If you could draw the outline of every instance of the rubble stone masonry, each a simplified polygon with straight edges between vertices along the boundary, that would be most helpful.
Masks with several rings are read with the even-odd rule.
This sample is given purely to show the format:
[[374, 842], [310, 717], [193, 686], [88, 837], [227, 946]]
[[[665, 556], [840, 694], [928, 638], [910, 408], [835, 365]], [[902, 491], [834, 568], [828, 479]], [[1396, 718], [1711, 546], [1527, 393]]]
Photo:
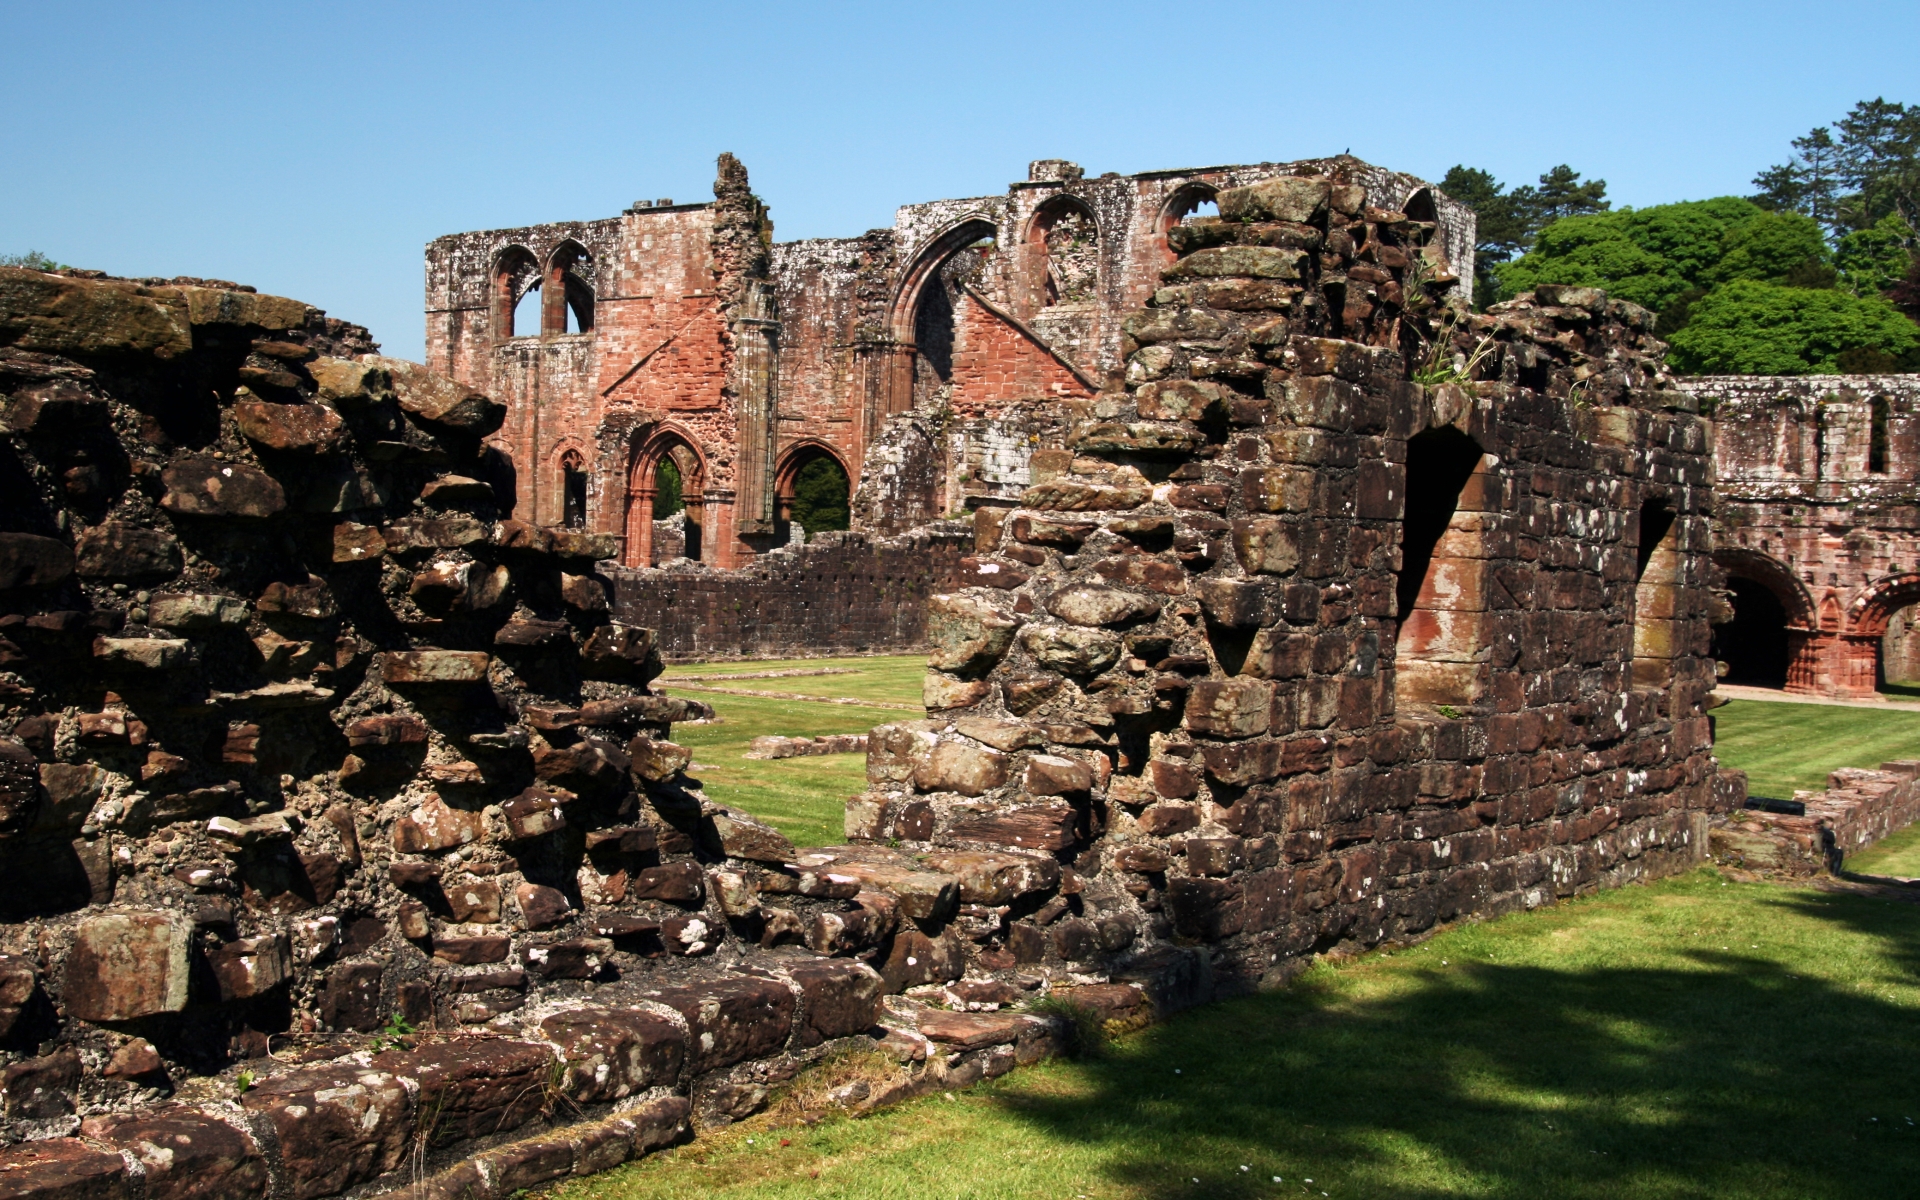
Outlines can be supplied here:
[[[1364, 163], [1221, 180], [1218, 217], [1167, 227], [1169, 253], [1109, 330], [1116, 368], [1040, 413], [1061, 444], [1033, 448], [1018, 488], [973, 513], [973, 545], [925, 608], [927, 718], [877, 727], [867, 739], [868, 789], [846, 806], [847, 845], [808, 849], [700, 792], [668, 727], [706, 709], [653, 692], [659, 641], [600, 568], [623, 548], [612, 532], [529, 521], [515, 407], [452, 375], [376, 355], [362, 332], [297, 303], [224, 285], [0, 270], [0, 487], [0, 1058], [0, 1197], [328, 1196], [418, 1183], [420, 1195], [486, 1198], [601, 1169], [764, 1105], [769, 1089], [838, 1047], [881, 1049], [898, 1067], [846, 1102], [861, 1106], [999, 1074], [1063, 1045], [1065, 1022], [1025, 1009], [1044, 994], [1130, 1020], [1288, 976], [1310, 953], [1418, 938], [1448, 919], [1527, 908], [1698, 862], [1711, 816], [1740, 806], [1745, 780], [1711, 758], [1711, 437], [1691, 397], [1671, 386], [1646, 312], [1587, 289], [1548, 288], [1474, 317], [1458, 308], [1463, 264], [1431, 196], [1377, 194]], [[715, 252], [713, 219], [667, 209], [620, 219], [723, 269], [715, 296], [651, 293], [653, 320], [724, 326], [725, 371], [697, 385], [750, 450], [758, 368], [742, 360], [764, 308], [745, 181], [725, 173], [731, 249]], [[756, 563], [768, 596], [805, 594], [799, 573], [838, 557], [850, 578], [870, 545], [856, 536]], [[1060, 259], [1033, 286], [1069, 299], [1103, 286], [1077, 221], [1040, 239]], [[596, 280], [645, 273], [580, 226]], [[642, 571], [632, 588], [698, 590], [699, 572]], [[568, 334], [497, 352], [559, 362]], [[709, 460], [708, 503], [751, 469]], [[575, 257], [546, 286], [584, 303]], [[1074, 182], [1061, 165], [1037, 164], [1035, 193]], [[914, 239], [857, 253], [918, 261]]]

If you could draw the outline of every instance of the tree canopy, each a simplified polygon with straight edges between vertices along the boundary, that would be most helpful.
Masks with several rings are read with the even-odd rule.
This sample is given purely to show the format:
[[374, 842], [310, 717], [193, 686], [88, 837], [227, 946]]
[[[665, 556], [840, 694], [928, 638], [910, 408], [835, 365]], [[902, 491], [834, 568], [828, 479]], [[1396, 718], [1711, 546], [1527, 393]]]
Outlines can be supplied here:
[[1715, 288], [1691, 304], [1689, 322], [1671, 335], [1670, 361], [1680, 371], [1697, 374], [1798, 374], [1888, 370], [1911, 363], [1920, 353], [1920, 328], [1879, 295], [1855, 296], [1841, 290], [1787, 286], [1750, 279], [1736, 279]]
[[1508, 189], [1488, 171], [1457, 165], [1448, 171], [1441, 184], [1441, 191], [1474, 209], [1477, 219], [1475, 303], [1484, 306], [1498, 297], [1498, 267], [1530, 248], [1543, 226], [1558, 220], [1607, 210], [1605, 180], [1581, 181], [1580, 174], [1563, 163], [1540, 176], [1537, 184]]

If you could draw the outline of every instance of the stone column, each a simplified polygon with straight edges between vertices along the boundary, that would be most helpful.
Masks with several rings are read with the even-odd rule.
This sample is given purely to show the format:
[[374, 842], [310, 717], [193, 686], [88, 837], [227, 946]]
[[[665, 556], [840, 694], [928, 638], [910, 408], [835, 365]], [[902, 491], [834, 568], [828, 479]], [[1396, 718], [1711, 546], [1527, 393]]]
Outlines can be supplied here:
[[646, 568], [651, 566], [653, 535], [653, 514], [656, 489], [652, 486], [631, 489], [629, 493], [628, 518], [625, 542], [627, 553], [623, 561], [630, 567]]
[[735, 535], [771, 535], [774, 528], [774, 464], [777, 435], [778, 371], [777, 367], [779, 322], [759, 317], [741, 317], [731, 323], [734, 346], [733, 391], [739, 410], [738, 450], [735, 475]]

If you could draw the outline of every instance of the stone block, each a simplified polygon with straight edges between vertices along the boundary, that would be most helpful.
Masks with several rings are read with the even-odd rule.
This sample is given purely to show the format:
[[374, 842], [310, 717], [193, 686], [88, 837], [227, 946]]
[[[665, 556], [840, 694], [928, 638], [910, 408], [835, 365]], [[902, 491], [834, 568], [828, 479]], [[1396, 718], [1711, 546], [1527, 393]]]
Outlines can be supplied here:
[[1055, 592], [1046, 602], [1047, 611], [1060, 619], [1079, 626], [1119, 625], [1155, 617], [1163, 607], [1157, 599], [1108, 587], [1077, 585]]
[[430, 795], [426, 801], [416, 807], [394, 825], [392, 837], [394, 849], [401, 853], [438, 853], [478, 842], [485, 837], [485, 820], [481, 813], [449, 807], [438, 795]]
[[942, 741], [935, 745], [927, 756], [916, 765], [913, 777], [915, 786], [922, 791], [950, 791], [969, 796], [978, 796], [1004, 784], [1009, 777], [1011, 764], [1008, 756], [999, 751], [958, 741]]
[[389, 685], [471, 685], [486, 681], [491, 656], [483, 652], [444, 650], [387, 651], [377, 656], [382, 680]]
[[264, 1200], [272, 1185], [266, 1159], [247, 1133], [211, 1113], [187, 1107], [169, 1107], [146, 1113], [90, 1118], [81, 1126], [84, 1136], [130, 1153], [142, 1165], [145, 1200]]
[[191, 930], [189, 923], [171, 912], [125, 911], [86, 916], [77, 924], [68, 955], [61, 1001], [67, 1014], [82, 1020], [108, 1022], [128, 1020], [183, 1009], [187, 1003], [189, 979], [188, 942]]
[[990, 668], [1008, 651], [1018, 622], [982, 599], [963, 595], [938, 595], [928, 598], [926, 609], [929, 666], [940, 670], [977, 674]]
[[772, 979], [738, 976], [692, 985], [660, 989], [646, 993], [647, 998], [673, 1009], [685, 1019], [691, 1036], [690, 1073], [697, 1076], [747, 1060], [765, 1057], [783, 1048], [791, 1035], [796, 1007], [794, 995], [784, 984]]
[[83, 577], [122, 580], [136, 580], [167, 577], [177, 574], [185, 563], [177, 538], [165, 531], [109, 521], [82, 531], [77, 541], [74, 556], [75, 568]]
[[1042, 668], [1077, 676], [1090, 676], [1105, 670], [1118, 660], [1122, 646], [1121, 638], [1106, 630], [1054, 624], [1027, 625], [1020, 633], [1021, 644]]
[[801, 989], [805, 1015], [802, 1040], [814, 1043], [867, 1032], [880, 1017], [885, 982], [879, 973], [864, 963], [840, 960], [797, 962], [787, 968], [787, 974]]
[[1092, 773], [1087, 766], [1074, 760], [1052, 755], [1034, 755], [1028, 761], [1023, 781], [1023, 789], [1033, 795], [1063, 795], [1087, 791], [1092, 785]]
[[9, 532], [0, 534], [0, 590], [50, 587], [66, 581], [75, 571], [75, 555], [72, 549], [57, 539], [30, 534]]
[[[127, 1194], [127, 1167], [119, 1154], [96, 1149], [76, 1138], [55, 1138], [14, 1144], [0, 1149], [0, 1186], [9, 1200], [124, 1200]], [[0, 300], [5, 297], [5, 268], [0, 268]]]
[[188, 517], [266, 519], [286, 509], [286, 495], [279, 482], [265, 472], [250, 466], [206, 456], [190, 455], [177, 459], [161, 473], [166, 490], [159, 503], [167, 512]]
[[318, 1200], [396, 1169], [405, 1158], [414, 1110], [407, 1087], [386, 1069], [331, 1063], [266, 1078], [242, 1096], [241, 1104], [247, 1111], [264, 1117], [275, 1130], [289, 1195], [297, 1200]]
[[436, 1115], [424, 1139], [433, 1146], [512, 1132], [537, 1116], [547, 1102], [546, 1088], [555, 1056], [549, 1047], [502, 1038], [457, 1038], [424, 1044], [409, 1050], [389, 1050], [374, 1057], [374, 1066], [415, 1087], [418, 1111]]
[[1012, 903], [1026, 896], [1053, 891], [1061, 882], [1061, 869], [1055, 860], [1041, 855], [978, 851], [938, 851], [923, 857], [926, 865], [958, 881], [960, 900], [966, 904], [999, 905]]
[[1029, 805], [996, 812], [987, 812], [961, 817], [948, 829], [948, 837], [955, 840], [983, 842], [1020, 850], [1055, 852], [1071, 847], [1077, 839], [1078, 815], [1070, 805]]
[[192, 349], [191, 325], [185, 304], [174, 289], [157, 290], [120, 282], [81, 280], [22, 268], [0, 267], [0, 332], [6, 342], [19, 349], [56, 354], [143, 357], [164, 361], [179, 357]]

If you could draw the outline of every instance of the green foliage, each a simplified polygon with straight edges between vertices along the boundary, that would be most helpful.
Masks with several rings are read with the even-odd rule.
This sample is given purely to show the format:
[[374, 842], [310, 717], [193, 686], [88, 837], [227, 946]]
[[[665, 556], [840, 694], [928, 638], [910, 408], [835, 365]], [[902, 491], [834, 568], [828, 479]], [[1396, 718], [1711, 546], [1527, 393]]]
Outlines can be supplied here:
[[684, 504], [682, 493], [682, 479], [678, 468], [670, 458], [662, 458], [656, 472], [656, 492], [653, 510], [655, 520], [665, 519], [683, 510]]
[[1788, 163], [1767, 169], [1753, 180], [1760, 192], [1755, 199], [1769, 208], [1802, 212], [1825, 226], [1837, 242], [1848, 233], [1874, 228], [1889, 215], [1900, 215], [1907, 230], [1907, 247], [1914, 247], [1914, 230], [1920, 227], [1920, 108], [1878, 98], [1857, 103], [1836, 125], [1838, 138], [1830, 127], [1819, 127], [1792, 142], [1794, 154]]
[[1840, 239], [1834, 258], [1840, 285], [1857, 295], [1885, 294], [1902, 280], [1916, 262], [1908, 248], [1914, 243], [1914, 232], [1898, 214], [1888, 214], [1870, 227], [1850, 232]]
[[36, 250], [29, 250], [24, 254], [0, 254], [0, 267], [19, 267], [43, 271], [67, 269], [67, 265], [55, 261]]
[[[1561, 220], [1541, 230], [1532, 252], [1498, 270], [1502, 296], [1509, 297], [1549, 282], [1603, 288], [1612, 295], [1660, 312], [1687, 290], [1709, 285], [1708, 275], [1725, 257], [1729, 235], [1743, 226], [1771, 215], [1750, 202], [1733, 196], [1632, 210], [1628, 209]], [[1748, 259], [1793, 238], [1793, 227], [1774, 227], [1735, 239]]]
[[850, 523], [848, 478], [843, 470], [833, 458], [822, 455], [805, 464], [796, 475], [791, 519], [810, 534], [830, 530], [847, 530]]
[[1522, 186], [1509, 191], [1487, 171], [1456, 164], [1441, 181], [1441, 191], [1474, 209], [1477, 220], [1475, 305], [1482, 308], [1500, 298], [1497, 268], [1530, 247], [1541, 228], [1553, 220], [1607, 210], [1604, 180], [1581, 182], [1579, 174], [1563, 163], [1539, 177], [1538, 186]]
[[1858, 297], [1840, 291], [1800, 288], [1743, 279], [1721, 285], [1691, 305], [1691, 320], [1671, 336], [1671, 362], [1682, 372], [1710, 374], [1808, 374], [1840, 371], [1839, 357], [1847, 350], [1875, 349], [1904, 363], [1920, 356], [1920, 329], [1880, 296]]
[[406, 1039], [418, 1032], [402, 1014], [396, 1012], [391, 1015], [382, 1030], [374, 1037], [372, 1047], [376, 1054], [388, 1049], [407, 1049], [411, 1047]]
[[1831, 286], [1830, 252], [1817, 222], [1796, 212], [1760, 212], [1723, 232], [1719, 259], [1700, 277], [1708, 286], [1740, 279], [1785, 283], [1795, 286]]

